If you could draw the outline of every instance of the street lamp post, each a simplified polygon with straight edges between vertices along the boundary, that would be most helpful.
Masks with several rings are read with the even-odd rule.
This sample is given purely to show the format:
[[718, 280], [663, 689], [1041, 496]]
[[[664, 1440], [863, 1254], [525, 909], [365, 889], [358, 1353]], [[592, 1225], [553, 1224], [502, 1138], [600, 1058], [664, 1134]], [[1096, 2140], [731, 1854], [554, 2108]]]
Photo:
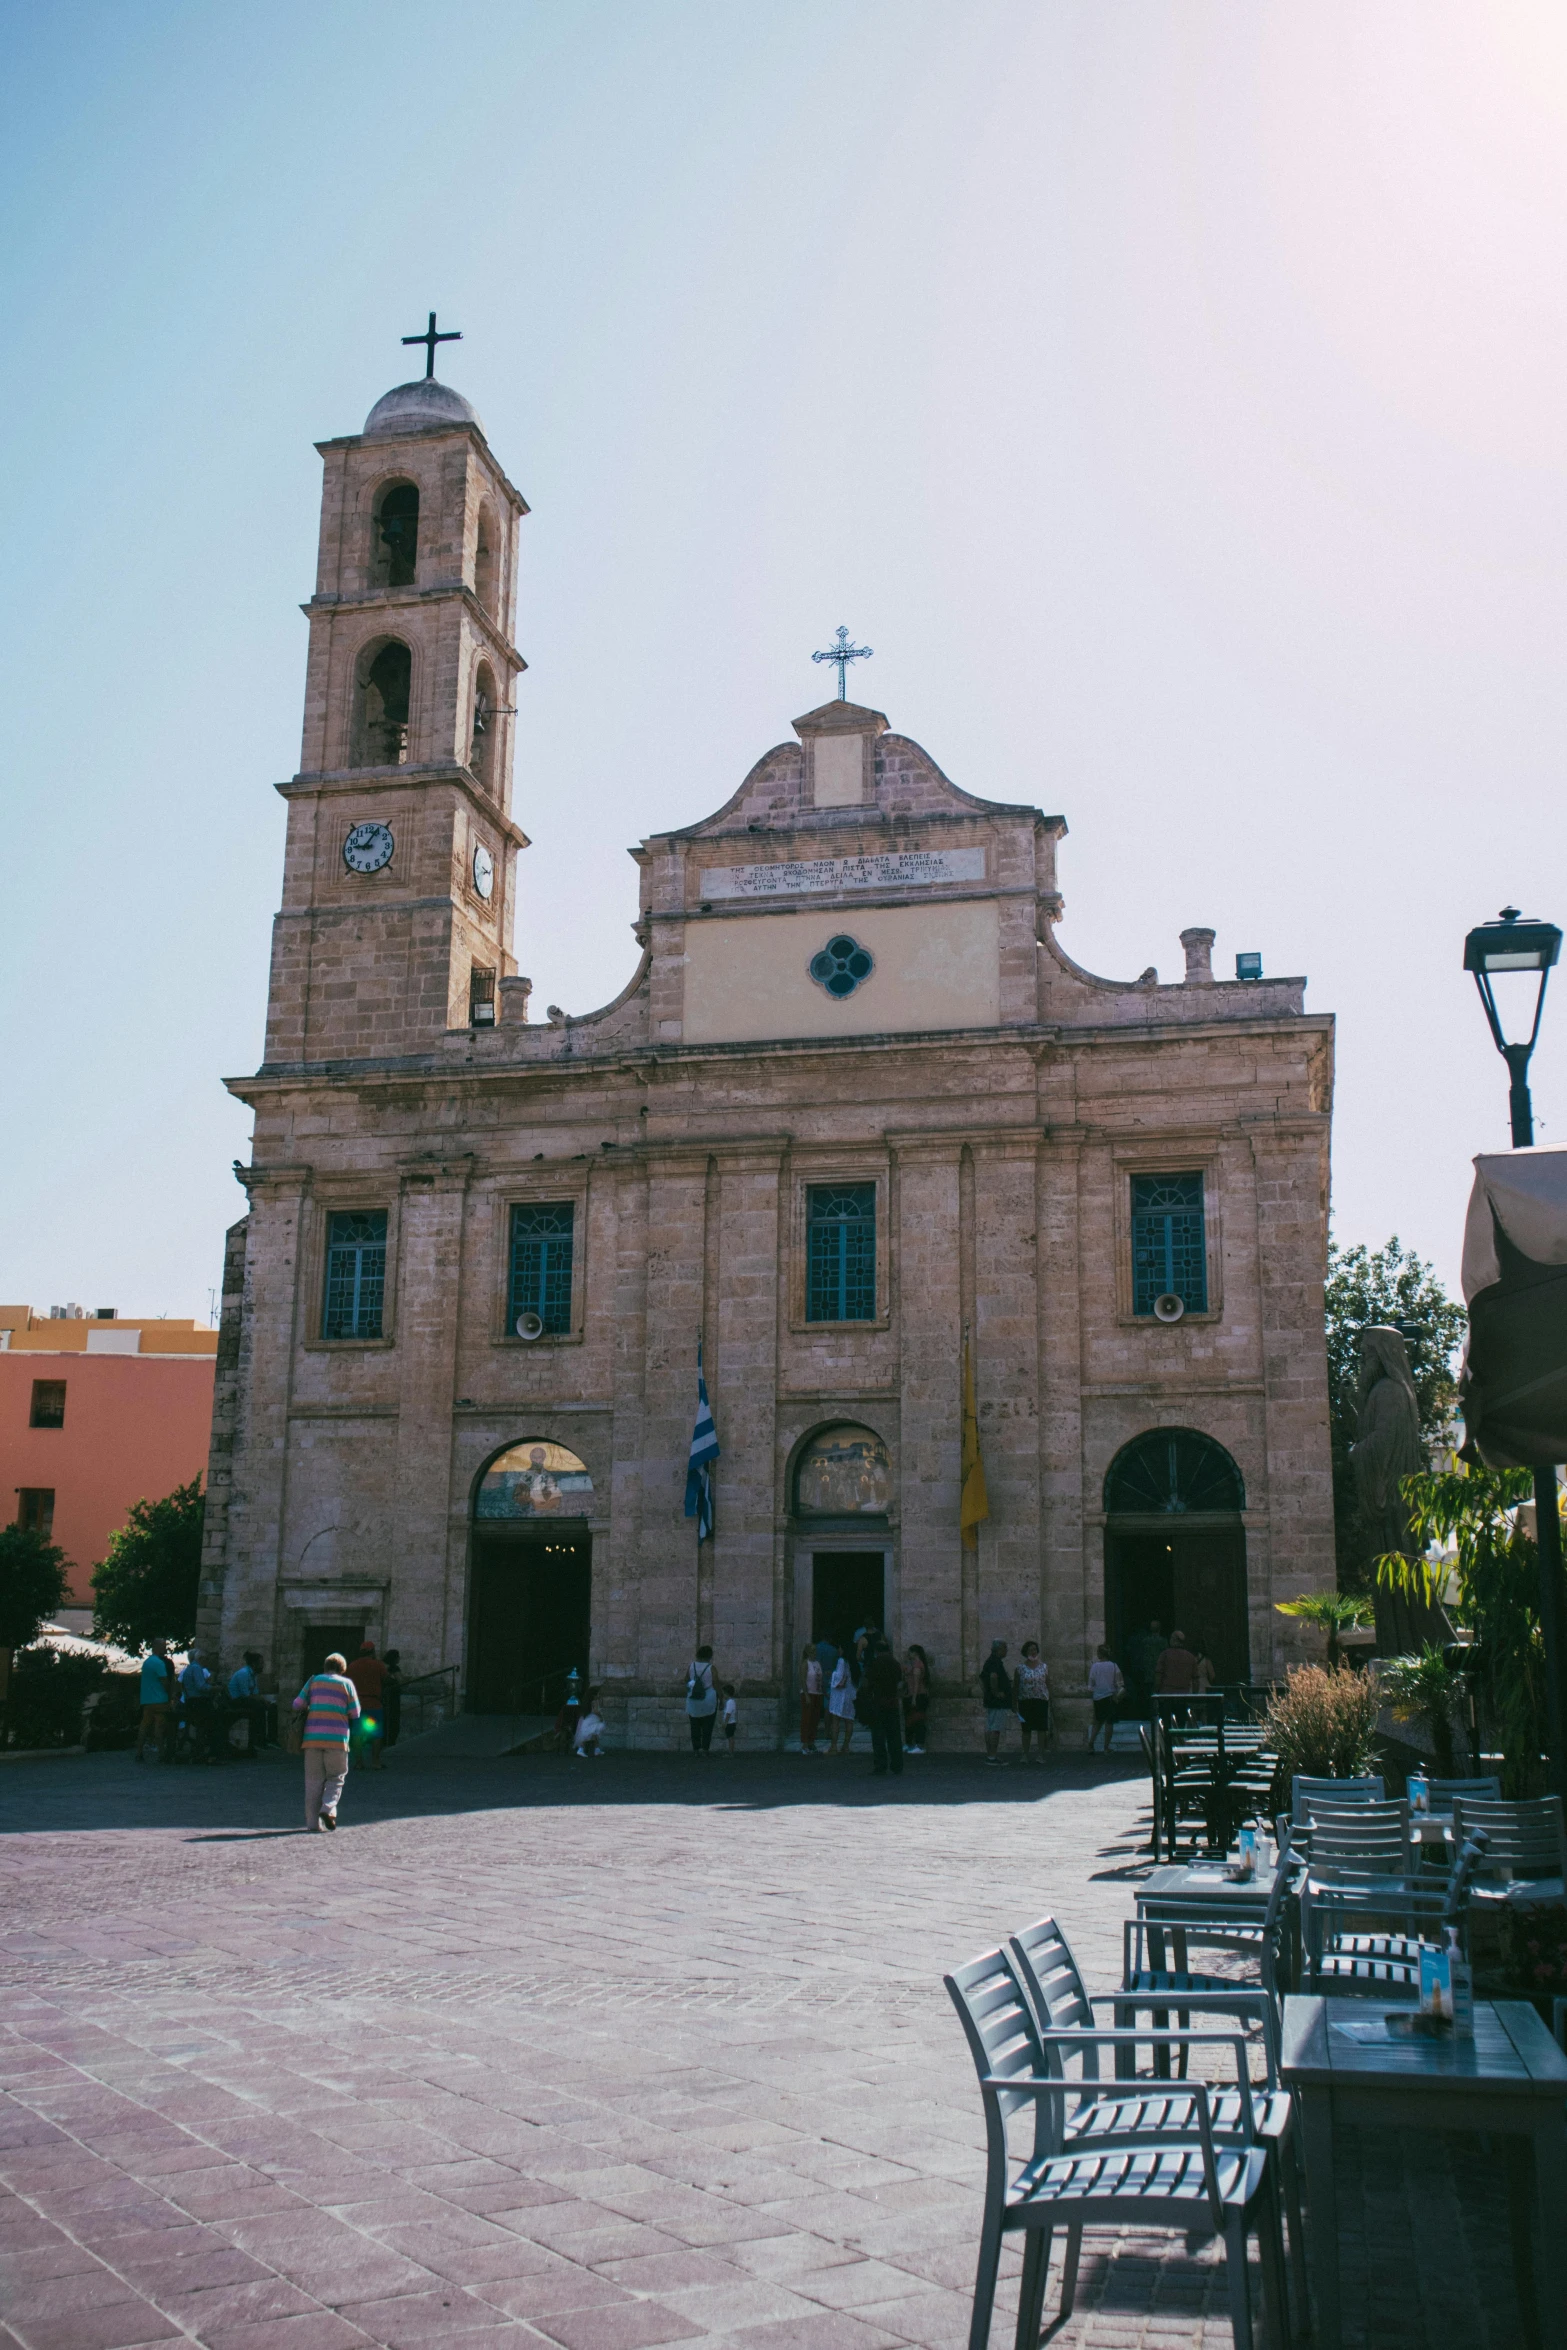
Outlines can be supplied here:
[[[1517, 908], [1508, 906], [1495, 921], [1476, 926], [1465, 939], [1464, 968], [1474, 973], [1493, 1039], [1509, 1070], [1511, 1135], [1513, 1148], [1532, 1148], [1534, 1136], [1527, 1068], [1538, 1036], [1548, 975], [1559, 958], [1563, 932], [1553, 923], [1523, 920]], [[1567, 1613], [1563, 1593], [1563, 1559], [1555, 1463], [1534, 1464], [1541, 1628], [1544, 1648], [1551, 1790], [1567, 1799]], [[1539, 973], [1532, 1021], [1527, 1042], [1509, 1042], [1504, 1035], [1494, 996], [1493, 974]]]

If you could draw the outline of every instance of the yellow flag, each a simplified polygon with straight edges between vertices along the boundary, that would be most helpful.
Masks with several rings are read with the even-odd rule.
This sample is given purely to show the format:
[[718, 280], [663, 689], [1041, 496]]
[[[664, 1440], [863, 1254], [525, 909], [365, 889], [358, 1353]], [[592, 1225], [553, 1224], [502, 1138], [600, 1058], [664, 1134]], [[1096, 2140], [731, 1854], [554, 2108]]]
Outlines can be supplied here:
[[969, 1550], [977, 1549], [977, 1526], [990, 1515], [984, 1468], [980, 1448], [972, 1365], [968, 1341], [965, 1336], [963, 1356], [962, 1461], [962, 1483], [960, 1521], [962, 1545]]

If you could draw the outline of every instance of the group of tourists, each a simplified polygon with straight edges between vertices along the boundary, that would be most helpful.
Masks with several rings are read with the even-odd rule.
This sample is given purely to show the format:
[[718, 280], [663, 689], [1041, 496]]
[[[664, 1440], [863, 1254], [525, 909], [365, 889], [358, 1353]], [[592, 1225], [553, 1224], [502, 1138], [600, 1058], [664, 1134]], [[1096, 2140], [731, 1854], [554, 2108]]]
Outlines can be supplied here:
[[[240, 1666], [225, 1679], [216, 1665], [208, 1666], [199, 1647], [191, 1647], [184, 1668], [177, 1668], [164, 1639], [154, 1641], [140, 1668], [139, 1697], [141, 1709], [135, 1751], [137, 1763], [145, 1761], [149, 1749], [161, 1764], [184, 1760], [207, 1765], [234, 1759], [254, 1759], [270, 1736], [269, 1707], [259, 1687], [264, 1660], [259, 1651], [247, 1650]], [[237, 1741], [231, 1733], [237, 1723], [244, 1723], [246, 1735]]]

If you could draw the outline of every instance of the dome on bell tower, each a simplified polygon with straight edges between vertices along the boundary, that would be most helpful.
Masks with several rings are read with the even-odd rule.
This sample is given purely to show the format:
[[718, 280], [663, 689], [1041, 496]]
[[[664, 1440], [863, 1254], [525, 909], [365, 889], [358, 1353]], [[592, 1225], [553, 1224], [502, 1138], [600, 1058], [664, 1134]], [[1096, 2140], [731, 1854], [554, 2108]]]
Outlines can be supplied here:
[[465, 423], [483, 429], [472, 405], [456, 389], [431, 377], [399, 385], [381, 397], [370, 411], [363, 429], [364, 437], [389, 437]]

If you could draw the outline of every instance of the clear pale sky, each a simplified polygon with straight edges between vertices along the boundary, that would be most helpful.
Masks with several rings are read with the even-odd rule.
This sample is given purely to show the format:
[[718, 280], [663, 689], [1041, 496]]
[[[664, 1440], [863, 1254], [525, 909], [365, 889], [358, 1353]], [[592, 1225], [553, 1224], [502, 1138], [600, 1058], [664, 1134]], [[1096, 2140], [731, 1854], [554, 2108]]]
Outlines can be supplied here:
[[[1221, 972], [1254, 947], [1340, 1021], [1333, 1196], [1339, 1238], [1377, 1243], [1396, 1230], [1454, 1281], [1471, 1153], [1507, 1147], [1506, 1082], [1460, 962], [1464, 930], [1508, 901], [1567, 920], [1563, 840], [1567, 17], [1559, 2], [1106, 5], [1104, 0], [557, 0], [463, 7], [274, 0], [265, 8], [72, 0], [6, 14], [0, 32], [0, 311], [7, 347], [4, 452], [0, 1297], [206, 1316], [249, 1124], [220, 1081], [257, 1064], [285, 813], [271, 786], [296, 768], [323, 438], [357, 430], [376, 396], [423, 365], [398, 345], [434, 304], [466, 337], [440, 358], [525, 495], [516, 812], [528, 833], [516, 951], [542, 1005], [594, 1008], [635, 966], [633, 840], [704, 815], [828, 688], [808, 657], [841, 620], [875, 650], [856, 687], [969, 791], [1066, 813], [1064, 947], [1103, 974], [1180, 973], [1179, 929], [1211, 923]], [[1567, 973], [1558, 975], [1535, 1065], [1541, 1141], [1567, 1143]]]

